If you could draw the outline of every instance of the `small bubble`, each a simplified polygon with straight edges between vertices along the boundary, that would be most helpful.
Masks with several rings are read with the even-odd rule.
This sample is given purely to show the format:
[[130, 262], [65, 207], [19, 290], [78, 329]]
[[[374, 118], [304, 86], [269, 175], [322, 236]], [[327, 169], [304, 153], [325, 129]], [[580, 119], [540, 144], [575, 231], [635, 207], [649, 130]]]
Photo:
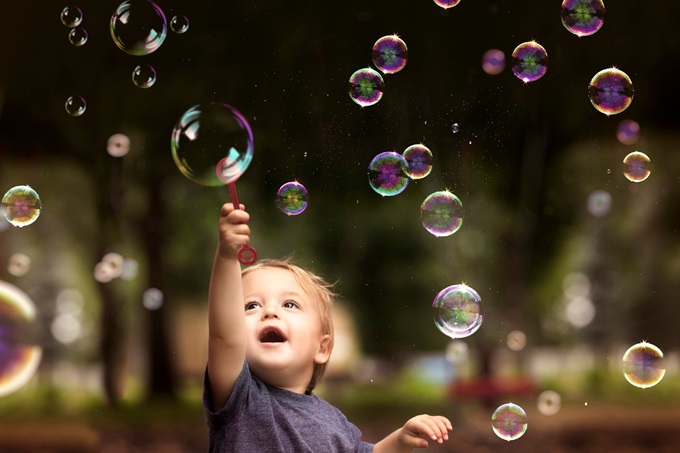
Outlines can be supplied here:
[[438, 191], [427, 196], [421, 205], [421, 219], [423, 227], [429, 232], [435, 236], [440, 237], [450, 236], [459, 230], [463, 223], [463, 208], [461, 200], [455, 195], [448, 191]]
[[382, 76], [376, 71], [371, 68], [363, 68], [353, 73], [349, 80], [349, 95], [353, 101], [362, 107], [366, 107], [376, 104], [382, 98], [385, 86]]
[[526, 83], [537, 81], [547, 73], [548, 57], [546, 50], [541, 45], [534, 41], [529, 41], [521, 44], [516, 47], [512, 54], [512, 70], [516, 77]]
[[67, 6], [62, 10], [61, 15], [61, 20], [64, 25], [70, 28], [78, 27], [81, 23], [83, 19], [83, 13], [78, 7], [74, 6]]
[[545, 390], [539, 394], [537, 401], [537, 405], [538, 411], [542, 414], [547, 416], [551, 416], [557, 414], [561, 409], [561, 396], [557, 392], [550, 390]]
[[127, 53], [132, 55], [141, 56], [153, 53], [162, 45], [167, 35], [167, 20], [161, 8], [151, 0], [126, 0], [117, 7], [110, 20], [110, 34], [117, 47]]
[[372, 58], [375, 65], [379, 70], [386, 74], [392, 74], [401, 71], [406, 65], [408, 58], [408, 50], [404, 41], [396, 35], [391, 35], [380, 38], [374, 45], [372, 51]]
[[654, 386], [662, 380], [666, 372], [663, 352], [657, 346], [643, 341], [632, 346], [626, 351], [623, 357], [623, 370], [625, 379], [633, 386], [644, 389]]
[[308, 194], [307, 190], [303, 185], [296, 181], [292, 181], [282, 185], [277, 192], [276, 205], [283, 213], [290, 216], [300, 214], [306, 210], [308, 203]]
[[189, 21], [187, 17], [181, 15], [177, 15], [172, 18], [170, 23], [170, 27], [173, 32], [177, 34], [182, 34], [186, 32], [189, 28]]
[[156, 80], [156, 72], [154, 68], [150, 65], [146, 64], [140, 64], [135, 67], [132, 73], [132, 79], [134, 83], [137, 87], [145, 89], [151, 87], [155, 84]]
[[622, 120], [618, 125], [616, 131], [616, 136], [619, 142], [625, 145], [630, 145], [634, 144], [638, 141], [640, 133], [640, 124], [633, 120]]
[[629, 181], [638, 183], [646, 180], [650, 176], [651, 172], [648, 168], [650, 161], [649, 157], [645, 154], [639, 151], [635, 151], [630, 153], [624, 158], [623, 162], [626, 167], [624, 173], [625, 176]]
[[393, 151], [390, 151], [377, 154], [369, 165], [368, 172], [369, 184], [374, 191], [383, 196], [394, 196], [403, 192], [408, 185], [409, 178], [406, 172], [408, 164], [405, 158], [401, 155]]
[[453, 123], [451, 127], [451, 131], [455, 134], [459, 132], [460, 132], [460, 127], [458, 123]]
[[29, 186], [24, 185], [14, 187], [7, 191], [2, 199], [2, 209], [4, 217], [13, 225], [19, 227], [28, 226], [37, 220], [42, 210], [42, 204], [38, 193]]
[[482, 59], [482, 68], [484, 72], [490, 75], [497, 75], [503, 72], [506, 63], [505, 60], [505, 56], [504, 52], [498, 49], [489, 49], [483, 54]]
[[68, 38], [71, 44], [75, 46], [79, 47], [83, 45], [87, 42], [88, 38], [88, 34], [86, 30], [81, 27], [77, 27], [70, 30]]
[[461, 0], [434, 0], [434, 3], [444, 9], [448, 9], [453, 7], [459, 4]]
[[563, 0], [561, 15], [562, 23], [567, 30], [580, 37], [594, 34], [602, 27], [605, 13], [605, 8], [603, 0]]
[[507, 441], [511, 441], [516, 440], [524, 435], [528, 426], [526, 412], [518, 405], [511, 403], [507, 403], [497, 408], [492, 415], [492, 428], [495, 434], [500, 438]]
[[479, 295], [475, 290], [464, 284], [455, 284], [447, 287], [440, 291], [435, 298], [432, 305], [433, 318], [436, 326], [442, 333], [453, 339], [465, 338], [475, 333], [481, 327], [483, 319], [481, 312], [481, 299]]
[[432, 165], [433, 155], [429, 148], [422, 144], [414, 144], [405, 149], [402, 155], [405, 159], [407, 163], [406, 174], [412, 179], [421, 179], [429, 175], [432, 169]]
[[71, 96], [66, 100], [65, 104], [65, 108], [66, 112], [73, 116], [77, 117], [82, 115], [86, 110], [86, 102], [84, 98], [76, 95], [77, 96]]

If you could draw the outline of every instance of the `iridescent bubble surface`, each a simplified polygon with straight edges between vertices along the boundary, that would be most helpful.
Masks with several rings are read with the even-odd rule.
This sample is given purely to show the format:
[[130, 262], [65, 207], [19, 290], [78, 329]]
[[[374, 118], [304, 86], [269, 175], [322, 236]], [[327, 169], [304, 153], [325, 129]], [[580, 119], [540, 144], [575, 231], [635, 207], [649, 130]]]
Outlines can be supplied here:
[[452, 235], [460, 229], [463, 223], [463, 208], [462, 203], [457, 196], [448, 191], [437, 191], [427, 196], [421, 205], [421, 218], [422, 224], [427, 231], [437, 237], [443, 237]]
[[591, 80], [588, 88], [588, 92], [591, 103], [597, 110], [606, 115], [619, 114], [628, 108], [632, 102], [634, 95], [634, 88], [631, 80], [626, 73], [616, 68], [608, 68], [597, 73]]
[[494, 433], [500, 438], [507, 441], [511, 441], [516, 440], [522, 436], [526, 431], [528, 426], [526, 412], [519, 406], [513, 403], [506, 403], [497, 408], [492, 415], [492, 428]]
[[460, 132], [460, 125], [457, 123], [452, 123], [451, 127], [451, 131], [455, 134], [459, 132]]
[[625, 166], [624, 174], [627, 179], [632, 182], [641, 182], [646, 180], [650, 176], [651, 172], [649, 169], [650, 159], [646, 154], [638, 151], [630, 152], [624, 159], [623, 162]]
[[544, 76], [547, 71], [548, 59], [547, 51], [541, 45], [534, 41], [529, 41], [521, 44], [516, 47], [512, 53], [511, 64], [512, 70], [516, 77], [526, 83], [533, 82]]
[[445, 288], [438, 293], [434, 300], [432, 305], [434, 322], [437, 328], [443, 333], [453, 339], [468, 337], [473, 334], [481, 327], [483, 319], [481, 311], [481, 299], [479, 295], [475, 290], [464, 284], [456, 284]]
[[2, 209], [4, 217], [13, 225], [19, 227], [27, 226], [35, 222], [41, 213], [42, 205], [40, 198], [37, 192], [27, 185], [20, 185], [12, 188], [6, 192], [2, 199]]
[[84, 98], [80, 96], [75, 95], [67, 98], [65, 104], [65, 108], [66, 112], [72, 116], [81, 116], [86, 110], [86, 102]]
[[113, 157], [122, 157], [128, 154], [130, 147], [130, 139], [127, 135], [120, 133], [116, 133], [109, 137], [107, 141], [107, 153]]
[[156, 71], [151, 65], [147, 64], [140, 64], [135, 67], [132, 73], [132, 78], [133, 82], [137, 87], [145, 89], [151, 87], [155, 84], [156, 80]]
[[36, 319], [36, 308], [28, 295], [18, 288], [4, 281], [0, 281], [0, 396], [4, 396], [20, 389], [32, 378], [39, 365], [42, 354], [42, 349], [39, 343], [39, 331]]
[[68, 37], [71, 44], [77, 47], [79, 47], [83, 45], [87, 42], [88, 38], [88, 34], [86, 30], [82, 27], [78, 27], [70, 30]]
[[639, 140], [640, 130], [640, 124], [633, 120], [622, 120], [618, 125], [616, 131], [616, 136], [620, 143], [626, 145], [630, 145], [634, 144]]
[[388, 35], [377, 40], [372, 49], [372, 58], [375, 65], [379, 70], [386, 74], [392, 74], [401, 71], [406, 65], [408, 58], [408, 49], [406, 43], [396, 35]]
[[453, 7], [459, 4], [461, 0], [434, 0], [434, 3], [441, 7], [441, 8], [448, 9]]
[[483, 54], [482, 59], [482, 68], [484, 72], [490, 75], [496, 75], [502, 73], [505, 67], [506, 61], [504, 52], [498, 49], [489, 49]]
[[368, 166], [368, 177], [370, 186], [374, 191], [383, 196], [394, 196], [399, 194], [405, 190], [408, 185], [409, 179], [407, 172], [408, 163], [403, 156], [393, 151], [390, 151], [377, 154]]
[[623, 359], [623, 371], [625, 379], [631, 384], [636, 387], [645, 389], [657, 385], [663, 378], [666, 371], [665, 362], [663, 352], [656, 346], [644, 341], [631, 346], [624, 354]]
[[194, 106], [185, 112], [173, 129], [171, 137], [171, 149], [173, 158], [181, 173], [193, 181], [206, 186], [220, 186], [237, 180], [249, 166], [253, 155], [253, 136], [251, 128], [244, 116], [235, 108], [226, 104], [213, 102]]
[[406, 174], [412, 179], [422, 179], [431, 173], [433, 157], [431, 150], [423, 144], [415, 144], [406, 148], [402, 154], [407, 163]]
[[354, 102], [363, 107], [374, 105], [382, 98], [385, 86], [382, 76], [376, 71], [371, 68], [363, 68], [353, 73], [349, 80], [349, 95]]
[[117, 47], [128, 54], [140, 56], [153, 53], [162, 45], [167, 35], [167, 20], [161, 8], [151, 0], [126, 0], [116, 8], [110, 20], [110, 34]]
[[602, 26], [604, 21], [605, 11], [605, 7], [602, 0], [564, 0], [562, 3], [561, 20], [565, 28], [572, 33], [580, 37], [595, 34]]
[[187, 17], [182, 15], [176, 15], [171, 19], [170, 23], [170, 27], [173, 32], [177, 34], [182, 34], [186, 32], [189, 28], [189, 21]]
[[76, 6], [66, 6], [62, 11], [60, 16], [63, 24], [69, 28], [73, 28], [79, 26], [82, 22], [83, 18], [83, 14], [81, 10]]
[[306, 210], [308, 203], [308, 192], [305, 186], [296, 181], [284, 183], [277, 191], [276, 204], [279, 210], [288, 215], [296, 215], [300, 214]]
[[604, 216], [610, 212], [612, 202], [612, 198], [610, 193], [604, 190], [599, 189], [595, 190], [589, 194], [587, 202], [587, 209], [590, 214], [596, 217], [600, 217]]

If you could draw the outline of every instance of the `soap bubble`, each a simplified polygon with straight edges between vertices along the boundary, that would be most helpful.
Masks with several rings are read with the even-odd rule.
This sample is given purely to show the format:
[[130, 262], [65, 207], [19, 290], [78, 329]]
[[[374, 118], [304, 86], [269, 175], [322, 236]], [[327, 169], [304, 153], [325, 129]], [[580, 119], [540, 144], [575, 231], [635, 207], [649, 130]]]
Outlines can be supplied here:
[[461, 0], [434, 0], [434, 3], [441, 7], [441, 8], [448, 9], [453, 7], [460, 3]]
[[36, 221], [40, 214], [42, 206], [38, 193], [26, 184], [14, 187], [7, 191], [2, 199], [2, 208], [4, 217], [13, 225], [19, 227], [27, 226]]
[[130, 147], [130, 140], [128, 136], [124, 134], [119, 133], [111, 135], [107, 142], [107, 153], [113, 157], [122, 157], [128, 154]]
[[534, 41], [528, 41], [521, 44], [516, 47], [512, 54], [512, 71], [517, 77], [526, 83], [533, 82], [541, 78], [547, 71], [548, 58], [546, 50], [539, 44]]
[[429, 175], [432, 169], [432, 165], [433, 155], [429, 148], [422, 144], [415, 144], [406, 148], [402, 155], [408, 164], [405, 170], [406, 174], [412, 179], [420, 179]]
[[401, 155], [393, 151], [390, 151], [377, 154], [369, 164], [368, 171], [369, 184], [374, 191], [383, 196], [394, 196], [399, 194], [405, 190], [408, 185], [409, 179], [407, 175], [407, 168], [408, 164], [405, 158]]
[[433, 302], [433, 317], [436, 327], [443, 333], [453, 339], [468, 337], [473, 334], [481, 327], [483, 319], [481, 312], [481, 299], [479, 295], [475, 290], [464, 284], [456, 284], [443, 289], [438, 293]]
[[79, 47], [86, 43], [88, 38], [88, 34], [86, 30], [81, 27], [77, 27], [70, 30], [69, 35], [69, 40], [72, 45]]
[[651, 172], [648, 168], [650, 161], [649, 157], [645, 154], [639, 151], [635, 151], [630, 153], [624, 158], [623, 162], [626, 167], [624, 173], [625, 177], [632, 182], [641, 182], [645, 180], [650, 176]]
[[404, 41], [396, 35], [388, 35], [377, 40], [372, 49], [372, 58], [375, 65], [379, 70], [386, 74], [392, 74], [401, 71], [406, 65], [408, 57], [408, 50]]
[[74, 95], [76, 96], [71, 96], [66, 100], [65, 105], [66, 112], [75, 117], [82, 115], [86, 110], [86, 102], [84, 98], [80, 96]]
[[36, 308], [28, 295], [13, 285], [0, 280], [0, 396], [4, 396], [20, 389], [31, 379], [38, 367], [42, 354], [42, 349], [39, 344], [39, 331], [36, 319]]
[[301, 214], [307, 208], [308, 202], [308, 194], [307, 190], [303, 185], [296, 181], [288, 182], [282, 185], [277, 192], [276, 205], [282, 212], [290, 216]]
[[171, 142], [172, 156], [181, 173], [193, 181], [206, 186], [219, 186], [236, 181], [247, 169], [253, 157], [253, 136], [252, 131], [245, 117], [235, 108], [223, 103], [209, 103], [194, 106], [184, 113], [172, 131]]
[[439, 191], [431, 194], [424, 200], [421, 206], [421, 220], [423, 225], [426, 230], [435, 236], [439, 237], [443, 237], [451, 235], [458, 231], [462, 225], [463, 221], [463, 210], [462, 203], [458, 197], [448, 191]]
[[118, 48], [131, 55], [141, 56], [153, 53], [162, 45], [167, 35], [167, 20], [162, 10], [155, 2], [148, 0], [127, 0], [119, 5], [110, 20], [110, 33], [114, 42]]
[[16, 253], [11, 255], [8, 261], [7, 269], [8, 273], [16, 277], [20, 277], [26, 274], [30, 270], [31, 260], [28, 256], [22, 253]]
[[539, 412], [543, 415], [550, 416], [557, 414], [561, 409], [561, 398], [560, 394], [554, 391], [550, 390], [545, 390], [538, 395], [537, 402], [537, 408]]
[[602, 27], [605, 13], [605, 7], [602, 0], [563, 0], [561, 15], [562, 23], [567, 30], [580, 37], [594, 34]]
[[76, 6], [67, 6], [62, 10], [61, 15], [61, 20], [64, 25], [70, 28], [78, 27], [81, 23], [83, 19], [83, 14], [81, 10]]
[[588, 89], [589, 98], [593, 106], [599, 111], [607, 116], [620, 113], [627, 109], [632, 102], [634, 94], [634, 90], [632, 82], [626, 73], [616, 68], [609, 68], [598, 72], [591, 80]]
[[177, 15], [172, 18], [170, 23], [170, 27], [173, 32], [177, 34], [183, 34], [188, 30], [189, 26], [189, 21], [186, 16], [181, 15]]
[[349, 95], [353, 101], [363, 107], [374, 105], [382, 98], [385, 86], [382, 76], [376, 71], [371, 68], [363, 68], [353, 73], [349, 80]]
[[512, 403], [506, 403], [497, 408], [492, 415], [492, 428], [494, 433], [500, 438], [507, 441], [512, 441], [521, 437], [526, 431], [528, 427], [526, 413], [520, 406]]
[[505, 66], [505, 56], [504, 52], [498, 49], [489, 49], [483, 54], [482, 59], [482, 68], [484, 72], [490, 75], [495, 75], [499, 74], [504, 70]]
[[164, 300], [164, 296], [162, 291], [156, 288], [151, 287], [145, 290], [143, 294], [143, 306], [148, 310], [157, 310], [162, 307]]
[[140, 64], [135, 67], [132, 73], [132, 79], [134, 83], [137, 87], [145, 89], [151, 87], [155, 84], [156, 80], [156, 72], [154, 68], [150, 65], [146, 64]]
[[616, 132], [616, 136], [620, 143], [627, 145], [631, 145], [637, 142], [639, 138], [640, 130], [640, 124], [633, 120], [623, 120], [618, 124]]
[[612, 198], [609, 192], [602, 190], [595, 190], [588, 195], [587, 205], [587, 209], [591, 215], [597, 217], [601, 217], [609, 213], [611, 206]]
[[665, 363], [663, 353], [657, 346], [644, 341], [630, 347], [624, 354], [623, 359], [623, 370], [625, 379], [631, 384], [636, 387], [644, 389], [654, 386], [662, 380], [665, 374]]
[[455, 134], [459, 132], [460, 132], [460, 125], [457, 123], [453, 123], [451, 127], [451, 131]]

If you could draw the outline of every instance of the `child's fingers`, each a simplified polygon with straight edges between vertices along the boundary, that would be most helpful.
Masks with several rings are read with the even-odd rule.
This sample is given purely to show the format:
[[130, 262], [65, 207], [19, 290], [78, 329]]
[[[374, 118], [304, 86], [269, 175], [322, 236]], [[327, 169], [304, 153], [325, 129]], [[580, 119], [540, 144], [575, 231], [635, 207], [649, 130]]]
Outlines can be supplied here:
[[[230, 213], [235, 210], [234, 207], [233, 203], [224, 203], [221, 208], [221, 214], [222, 216], [226, 216]], [[245, 210], [245, 205], [241, 204], [239, 204], [239, 209], [243, 211]]]

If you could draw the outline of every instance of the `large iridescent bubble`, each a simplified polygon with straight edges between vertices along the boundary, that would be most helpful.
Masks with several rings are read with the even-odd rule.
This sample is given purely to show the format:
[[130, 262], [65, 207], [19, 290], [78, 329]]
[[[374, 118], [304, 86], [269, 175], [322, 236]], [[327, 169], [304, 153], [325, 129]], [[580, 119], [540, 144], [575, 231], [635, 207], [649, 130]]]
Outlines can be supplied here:
[[379, 70], [386, 74], [392, 74], [401, 71], [406, 65], [408, 58], [408, 49], [404, 41], [396, 35], [389, 35], [378, 39], [374, 45], [372, 51], [372, 58], [375, 65]]
[[541, 45], [534, 41], [529, 41], [518, 45], [514, 50], [512, 54], [512, 63], [511, 63], [513, 74], [526, 83], [533, 82], [544, 76], [547, 71], [548, 59], [547, 51]]
[[628, 108], [632, 102], [634, 95], [634, 88], [631, 80], [626, 73], [616, 68], [608, 68], [597, 73], [591, 80], [588, 88], [588, 92], [591, 103], [597, 110], [606, 115], [619, 114]]
[[349, 95], [354, 102], [363, 107], [374, 105], [382, 98], [385, 87], [383, 78], [378, 72], [371, 68], [363, 68], [353, 73], [349, 80]]
[[497, 408], [492, 415], [492, 428], [494, 433], [500, 438], [507, 441], [512, 441], [521, 437], [526, 431], [528, 426], [526, 412], [519, 406], [513, 403], [506, 403]]
[[167, 20], [161, 8], [151, 0], [126, 0], [117, 7], [110, 20], [110, 35], [118, 48], [129, 54], [139, 56], [151, 54], [157, 50], [163, 43], [167, 35]]
[[42, 210], [42, 204], [39, 196], [37, 192], [29, 186], [25, 185], [20, 185], [12, 188], [6, 192], [2, 199], [2, 212], [5, 218], [13, 225], [19, 227], [28, 226], [37, 220]]
[[463, 208], [462, 203], [458, 197], [449, 191], [439, 191], [431, 194], [425, 199], [421, 205], [421, 218], [422, 224], [426, 230], [435, 236], [439, 237], [443, 237], [451, 235], [458, 231], [461, 227], [463, 222]]
[[659, 383], [665, 375], [666, 369], [663, 353], [657, 346], [643, 341], [630, 347], [624, 354], [623, 359], [623, 371], [625, 379], [631, 384], [636, 387], [645, 389], [653, 386]]
[[245, 117], [235, 108], [226, 104], [213, 102], [194, 106], [185, 112], [173, 129], [171, 139], [171, 149], [173, 158], [180, 171], [191, 180], [205, 186], [219, 186], [236, 181], [245, 171], [251, 162], [253, 154], [253, 134]]
[[479, 295], [475, 290], [464, 284], [456, 284], [445, 288], [438, 293], [434, 300], [432, 305], [434, 322], [437, 328], [443, 333], [453, 339], [468, 337], [474, 333], [481, 327], [483, 319], [481, 311], [481, 299]]
[[38, 367], [42, 354], [42, 350], [39, 340], [39, 331], [36, 319], [36, 308], [28, 295], [18, 288], [8, 283], [0, 281], [0, 396], [7, 395], [20, 389], [31, 379]]
[[567, 30], [580, 37], [595, 34], [602, 26], [604, 21], [605, 9], [603, 0], [563, 0], [561, 15], [562, 23]]
[[649, 169], [650, 159], [646, 154], [638, 151], [630, 152], [624, 159], [623, 162], [625, 166], [624, 175], [629, 181], [638, 183], [646, 180], [651, 175], [651, 170]]
[[409, 179], [407, 172], [408, 163], [403, 156], [393, 151], [390, 151], [377, 154], [368, 166], [368, 175], [369, 183], [374, 191], [383, 196], [394, 196], [399, 194], [405, 190], [408, 185]]

